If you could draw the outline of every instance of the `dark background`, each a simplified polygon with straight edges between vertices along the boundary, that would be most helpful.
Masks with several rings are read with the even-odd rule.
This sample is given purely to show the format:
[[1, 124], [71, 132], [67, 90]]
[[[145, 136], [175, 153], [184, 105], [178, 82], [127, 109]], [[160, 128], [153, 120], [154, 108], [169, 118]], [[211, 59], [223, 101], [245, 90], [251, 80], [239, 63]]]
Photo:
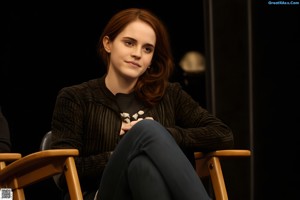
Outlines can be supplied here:
[[[65, 5], [57, 4], [24, 4], [1, 6], [1, 33], [1, 48], [0, 97], [2, 109], [9, 122], [13, 147], [13, 152], [21, 152], [23, 156], [38, 151], [42, 137], [51, 127], [51, 117], [56, 96], [59, 89], [65, 86], [79, 83], [103, 75], [104, 68], [96, 55], [96, 46], [102, 29], [110, 17], [119, 10], [128, 7], [145, 7], [151, 9], [165, 22], [170, 33], [174, 56], [177, 64], [186, 51], [196, 50], [205, 54], [208, 62], [207, 79], [207, 93], [208, 109], [219, 116], [234, 129], [237, 148], [250, 148], [253, 154], [251, 158], [224, 164], [224, 170], [230, 199], [292, 199], [296, 197], [298, 183], [295, 177], [299, 175], [296, 163], [299, 113], [299, 45], [300, 6], [271, 5], [265, 0], [214, 0], [187, 0], [180, 2], [175, 1], [170, 4], [166, 2], [149, 0], [121, 1], [114, 0], [109, 2], [93, 4], [83, 3]], [[43, 191], [49, 194], [47, 199], [55, 200], [59, 193], [51, 179], [25, 189], [27, 199], [41, 199], [37, 194]]]

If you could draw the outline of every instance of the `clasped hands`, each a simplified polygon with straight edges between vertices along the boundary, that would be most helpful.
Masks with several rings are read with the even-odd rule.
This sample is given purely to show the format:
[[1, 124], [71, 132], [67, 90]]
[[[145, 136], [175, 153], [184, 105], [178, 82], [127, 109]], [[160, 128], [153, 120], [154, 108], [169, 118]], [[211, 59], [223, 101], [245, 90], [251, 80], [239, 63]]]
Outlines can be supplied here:
[[120, 136], [124, 135], [128, 130], [129, 130], [138, 122], [145, 119], [149, 119], [153, 120], [153, 118], [151, 117], [146, 117], [143, 119], [144, 118], [139, 118], [136, 120], [130, 122], [126, 122], [122, 121], [121, 129], [120, 132]]

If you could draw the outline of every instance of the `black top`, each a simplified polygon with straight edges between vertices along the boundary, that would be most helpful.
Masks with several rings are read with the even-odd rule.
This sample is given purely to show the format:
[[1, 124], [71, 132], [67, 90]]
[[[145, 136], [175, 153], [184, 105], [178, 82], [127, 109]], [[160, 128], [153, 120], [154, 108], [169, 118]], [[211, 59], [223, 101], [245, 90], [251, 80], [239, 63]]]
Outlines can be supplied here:
[[125, 94], [120, 93], [116, 94], [116, 100], [122, 112], [120, 113], [123, 121], [129, 123], [130, 121], [134, 121], [140, 118], [144, 118], [144, 114], [145, 112], [143, 109], [143, 104], [137, 100], [135, 93]]

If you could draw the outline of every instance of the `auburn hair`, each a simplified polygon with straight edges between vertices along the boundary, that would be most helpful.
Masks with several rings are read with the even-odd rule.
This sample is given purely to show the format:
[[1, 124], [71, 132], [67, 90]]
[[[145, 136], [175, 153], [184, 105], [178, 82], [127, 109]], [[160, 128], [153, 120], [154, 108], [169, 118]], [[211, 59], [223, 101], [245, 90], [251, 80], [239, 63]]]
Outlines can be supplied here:
[[110, 61], [110, 54], [105, 51], [102, 41], [105, 36], [108, 36], [111, 41], [115, 39], [119, 33], [123, 31], [128, 24], [136, 20], [140, 20], [146, 23], [151, 26], [154, 31], [156, 35], [156, 41], [154, 53], [151, 63], [151, 67], [145, 71], [143, 75], [139, 77], [134, 89], [139, 99], [143, 101], [149, 105], [154, 105], [161, 99], [165, 92], [168, 82], [170, 76], [173, 71], [174, 67], [173, 55], [172, 55], [169, 37], [166, 27], [163, 23], [155, 14], [150, 11], [146, 9], [136, 8], [128, 8], [117, 13], [109, 20], [102, 33], [99, 40], [98, 47], [98, 52], [102, 59], [102, 60], [107, 67]]

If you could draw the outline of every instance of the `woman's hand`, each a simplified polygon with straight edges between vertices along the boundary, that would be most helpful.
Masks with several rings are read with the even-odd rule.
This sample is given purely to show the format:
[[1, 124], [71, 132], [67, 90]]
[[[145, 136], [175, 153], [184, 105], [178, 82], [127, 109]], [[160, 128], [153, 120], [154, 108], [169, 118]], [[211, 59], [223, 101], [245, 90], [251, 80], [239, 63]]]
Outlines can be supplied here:
[[[123, 135], [129, 130], [138, 122], [144, 119], [141, 118], [140, 118], [134, 121], [128, 122], [130, 123], [124, 122], [122, 122], [120, 133], [121, 137]], [[153, 118], [151, 117], [146, 117], [145, 119], [148, 119], [153, 120]]]

